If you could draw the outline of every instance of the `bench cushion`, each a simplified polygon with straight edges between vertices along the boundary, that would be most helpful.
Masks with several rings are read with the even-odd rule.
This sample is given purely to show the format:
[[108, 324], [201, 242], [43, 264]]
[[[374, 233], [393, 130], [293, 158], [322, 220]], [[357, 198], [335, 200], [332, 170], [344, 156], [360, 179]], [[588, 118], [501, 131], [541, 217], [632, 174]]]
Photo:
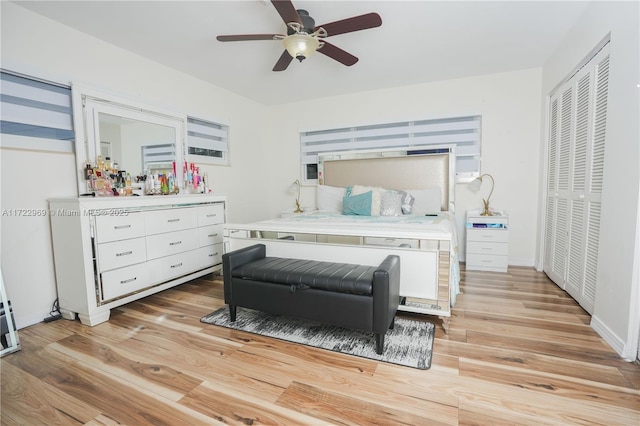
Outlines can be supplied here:
[[365, 295], [371, 295], [373, 277], [376, 267], [351, 264], [273, 257], [266, 257], [261, 259], [247, 263], [236, 268], [231, 273], [232, 277], [257, 281], [269, 282], [300, 287], [308, 286], [317, 289], [338, 292]]

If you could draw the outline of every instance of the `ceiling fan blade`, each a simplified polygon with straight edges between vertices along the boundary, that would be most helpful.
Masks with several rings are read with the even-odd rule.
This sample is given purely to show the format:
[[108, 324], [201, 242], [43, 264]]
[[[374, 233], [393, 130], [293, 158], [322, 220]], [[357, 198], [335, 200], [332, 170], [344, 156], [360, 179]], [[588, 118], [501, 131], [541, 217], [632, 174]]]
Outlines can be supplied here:
[[290, 0], [271, 0], [271, 2], [283, 20], [285, 24], [296, 22], [302, 26], [302, 22], [295, 8]]
[[244, 35], [220, 35], [216, 37], [218, 41], [222, 42], [239, 41], [264, 40], [275, 40], [277, 36], [281, 36], [278, 34], [246, 34]]
[[381, 26], [382, 22], [381, 17], [376, 13], [370, 13], [362, 15], [337, 21], [317, 26], [313, 29], [316, 31], [321, 27], [327, 32], [327, 36], [332, 36]]
[[283, 53], [275, 65], [273, 69], [273, 71], [282, 71], [286, 70], [289, 65], [293, 59], [293, 58], [286, 49]]
[[323, 40], [324, 45], [317, 51], [347, 66], [351, 66], [358, 62], [358, 58], [339, 48]]

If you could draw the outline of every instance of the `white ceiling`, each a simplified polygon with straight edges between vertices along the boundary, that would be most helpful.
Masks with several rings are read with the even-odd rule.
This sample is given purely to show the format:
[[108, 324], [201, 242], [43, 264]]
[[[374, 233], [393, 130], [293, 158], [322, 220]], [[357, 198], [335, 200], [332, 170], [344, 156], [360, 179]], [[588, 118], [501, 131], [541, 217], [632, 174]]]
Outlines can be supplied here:
[[293, 0], [295, 8], [308, 10], [318, 25], [375, 11], [383, 18], [381, 27], [330, 37], [328, 41], [361, 59], [349, 68], [319, 53], [300, 63], [294, 60], [286, 71], [280, 72], [271, 71], [284, 49], [280, 41], [218, 42], [215, 36], [225, 34], [285, 33], [284, 23], [270, 2], [265, 0], [223, 1], [18, 1], [19, 5], [110, 43], [264, 104], [277, 104], [335, 95], [542, 66], [581, 14], [588, 2], [576, 1], [314, 1]]

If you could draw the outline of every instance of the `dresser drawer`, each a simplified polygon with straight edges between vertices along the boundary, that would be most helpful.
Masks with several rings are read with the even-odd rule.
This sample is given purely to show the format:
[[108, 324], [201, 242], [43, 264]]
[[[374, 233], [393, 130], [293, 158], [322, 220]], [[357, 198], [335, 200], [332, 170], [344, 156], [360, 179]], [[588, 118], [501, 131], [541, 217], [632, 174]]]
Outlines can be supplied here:
[[201, 206], [197, 207], [198, 226], [205, 226], [224, 223], [224, 204], [222, 203], [210, 204], [212, 205]]
[[200, 261], [199, 250], [193, 250], [191, 251], [177, 254], [157, 259], [147, 262], [147, 266], [151, 272], [152, 280], [153, 284], [158, 284], [180, 276], [192, 273], [203, 268], [199, 267]]
[[143, 214], [140, 212], [131, 212], [125, 215], [108, 215], [110, 214], [99, 215], [95, 217], [96, 236], [99, 243], [142, 237], [145, 235], [145, 226]]
[[407, 245], [412, 248], [419, 248], [419, 241], [412, 239], [393, 238], [375, 237], [364, 237], [364, 245], [377, 245], [394, 247], [398, 247], [402, 245]]
[[147, 263], [142, 263], [106, 272], [102, 274], [102, 300], [104, 301], [126, 295], [140, 290], [152, 285], [150, 271]]
[[199, 248], [198, 237], [199, 230], [196, 228], [186, 230], [153, 235], [146, 237], [147, 257], [149, 260]]
[[199, 242], [199, 246], [202, 247], [223, 242], [223, 225], [221, 224], [219, 225], [214, 225], [203, 227], [198, 228]]
[[198, 249], [199, 257], [199, 267], [202, 268], [210, 267], [212, 266], [221, 264], [222, 260], [223, 248], [223, 243], [220, 243], [208, 246]]
[[508, 267], [508, 256], [481, 254], [467, 254], [466, 261], [466, 269], [484, 270], [505, 272]]
[[146, 246], [145, 237], [131, 239], [100, 244], [98, 246], [98, 263], [100, 271], [105, 271], [122, 267], [146, 261]]
[[146, 234], [150, 235], [188, 229], [197, 227], [197, 215], [196, 208], [176, 208], [174, 209], [167, 209], [144, 212], [144, 216], [146, 228]]
[[509, 235], [508, 230], [504, 229], [494, 229], [481, 228], [477, 229], [467, 229], [467, 241], [473, 241], [496, 242], [500, 242], [509, 243]]
[[478, 254], [504, 255], [504, 256], [508, 255], [508, 243], [498, 243], [478, 241], [468, 241], [466, 249], [467, 253]]

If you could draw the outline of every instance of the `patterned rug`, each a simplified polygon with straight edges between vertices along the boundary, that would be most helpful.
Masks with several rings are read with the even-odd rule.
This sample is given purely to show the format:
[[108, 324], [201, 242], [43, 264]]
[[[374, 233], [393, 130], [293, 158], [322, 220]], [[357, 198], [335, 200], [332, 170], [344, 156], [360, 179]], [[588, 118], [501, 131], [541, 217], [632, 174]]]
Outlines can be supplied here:
[[379, 356], [375, 350], [375, 335], [371, 333], [347, 329], [315, 322], [272, 315], [258, 311], [242, 308], [237, 308], [236, 322], [229, 322], [229, 308], [225, 306], [202, 318], [202, 322], [284, 340], [305, 345], [400, 365], [421, 369], [430, 369], [434, 339], [434, 323], [410, 319], [396, 316], [395, 326], [386, 333], [383, 354]]

